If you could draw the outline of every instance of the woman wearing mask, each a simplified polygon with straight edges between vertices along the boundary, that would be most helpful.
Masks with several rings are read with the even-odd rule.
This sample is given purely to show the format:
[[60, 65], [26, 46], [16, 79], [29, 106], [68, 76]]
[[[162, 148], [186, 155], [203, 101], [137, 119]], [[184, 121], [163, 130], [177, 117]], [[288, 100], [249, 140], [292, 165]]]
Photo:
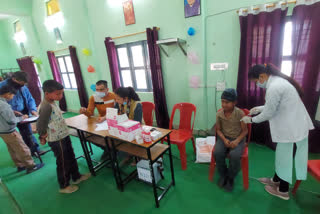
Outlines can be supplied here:
[[95, 108], [97, 108], [99, 115], [98, 122], [103, 122], [106, 118], [106, 108], [113, 108], [115, 104], [115, 94], [111, 92], [109, 92], [108, 83], [108, 82], [104, 80], [101, 80], [96, 83], [96, 90], [94, 95], [90, 97], [89, 101], [88, 108], [83, 108], [85, 107], [80, 108], [80, 114], [84, 114], [89, 117], [93, 115], [94, 113]]
[[254, 81], [260, 88], [266, 88], [265, 105], [253, 108], [249, 111], [251, 115], [260, 114], [253, 117], [245, 116], [240, 120], [246, 123], [260, 123], [265, 121], [269, 121], [272, 141], [277, 143], [275, 162], [275, 174], [273, 178], [259, 178], [260, 182], [266, 185], [265, 190], [269, 193], [285, 200], [289, 200], [289, 183], [292, 183], [293, 153], [293, 147], [295, 143], [297, 148], [295, 158], [296, 179], [301, 180], [306, 180], [307, 174], [308, 148], [308, 138], [309, 130], [314, 128], [309, 115], [301, 99], [303, 95], [302, 89], [296, 81], [289, 77], [283, 74], [272, 66], [266, 65], [256, 65], [251, 68], [248, 75], [250, 81]]
[[119, 87], [115, 92], [116, 96], [115, 99], [116, 103], [115, 108], [117, 108], [119, 114], [127, 114], [127, 115], [130, 120], [134, 120], [140, 122], [141, 124], [143, 115], [142, 108], [142, 104], [140, 103], [140, 99], [138, 95], [132, 87]]

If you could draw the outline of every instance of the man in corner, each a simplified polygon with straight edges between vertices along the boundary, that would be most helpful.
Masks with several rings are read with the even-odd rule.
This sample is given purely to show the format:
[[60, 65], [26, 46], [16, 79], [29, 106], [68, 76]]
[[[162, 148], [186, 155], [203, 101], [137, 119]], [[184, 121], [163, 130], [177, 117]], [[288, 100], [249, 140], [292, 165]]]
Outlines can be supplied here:
[[[13, 98], [12, 100], [8, 101], [10, 105], [16, 116], [29, 115], [38, 116], [36, 105], [35, 101], [31, 94], [29, 90], [25, 85], [28, 81], [28, 74], [23, 71], [19, 71], [13, 73], [11, 77], [5, 80], [0, 83], [0, 88], [4, 85], [9, 85], [13, 87], [17, 90], [17, 94]], [[36, 139], [32, 132], [31, 125], [28, 123], [24, 124], [22, 123], [18, 123], [17, 126], [22, 137], [25, 143], [30, 149], [32, 156], [37, 155], [36, 152], [40, 155], [47, 153], [45, 151], [41, 151], [38, 144]]]

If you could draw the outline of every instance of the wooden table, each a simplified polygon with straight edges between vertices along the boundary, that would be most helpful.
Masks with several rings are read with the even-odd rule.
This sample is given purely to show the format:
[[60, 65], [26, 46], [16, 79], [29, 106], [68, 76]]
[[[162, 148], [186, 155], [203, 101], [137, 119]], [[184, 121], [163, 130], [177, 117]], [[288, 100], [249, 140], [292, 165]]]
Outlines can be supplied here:
[[[155, 199], [156, 207], [159, 207], [159, 202], [164, 196], [170, 188], [170, 187], [175, 185], [174, 173], [171, 149], [170, 139], [169, 135], [171, 132], [171, 130], [156, 128], [156, 130], [161, 132], [161, 137], [155, 141], [149, 144], [139, 144], [135, 141], [128, 141], [118, 138], [114, 136], [110, 135], [108, 131], [95, 131], [97, 122], [97, 118], [93, 117], [89, 118], [84, 115], [79, 115], [74, 117], [66, 119], [67, 125], [71, 128], [73, 128], [77, 130], [81, 143], [82, 147], [84, 151], [89, 169], [93, 168], [92, 162], [86, 144], [86, 140], [92, 136], [103, 138], [106, 146], [109, 150], [112, 161], [112, 167], [117, 186], [120, 191], [124, 191], [124, 187], [126, 183], [133, 179], [137, 177], [137, 170], [135, 170], [123, 179], [117, 157], [117, 152], [121, 151], [142, 159], [148, 160], [151, 173], [153, 190]], [[171, 177], [171, 181], [169, 185], [165, 187], [161, 187], [156, 184], [154, 172], [153, 165], [159, 158], [163, 156], [167, 151], [169, 154]], [[167, 137], [168, 145], [160, 143], [163, 138]], [[85, 133], [91, 134], [91, 136], [86, 138]], [[158, 188], [162, 191], [158, 197]]]
[[91, 157], [87, 144], [87, 142], [94, 142], [94, 144], [104, 147], [109, 151], [110, 151], [110, 149], [107, 142], [109, 134], [108, 131], [95, 131], [97, 122], [97, 118], [93, 117], [88, 118], [87, 116], [83, 115], [79, 115], [74, 117], [68, 118], [66, 120], [67, 125], [71, 128], [76, 130], [84, 153], [84, 156], [86, 160], [90, 173], [94, 176], [96, 176], [96, 172], [98, 171], [108, 164], [108, 160], [100, 162], [95, 165], [92, 163], [97, 161], [92, 160]]

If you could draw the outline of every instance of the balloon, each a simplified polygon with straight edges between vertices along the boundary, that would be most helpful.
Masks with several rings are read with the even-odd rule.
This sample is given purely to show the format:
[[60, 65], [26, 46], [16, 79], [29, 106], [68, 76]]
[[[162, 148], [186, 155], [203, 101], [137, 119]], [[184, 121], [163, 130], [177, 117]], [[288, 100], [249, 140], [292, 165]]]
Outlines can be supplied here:
[[187, 31], [189, 36], [194, 36], [196, 31], [195, 30], [193, 27], [189, 27], [188, 31]]
[[192, 64], [199, 64], [200, 62], [199, 56], [198, 56], [196, 52], [192, 51], [189, 51], [187, 54], [187, 56], [189, 60]]
[[90, 90], [91, 89], [94, 91], [96, 91], [96, 87], [95, 84], [93, 84], [90, 86]]
[[42, 64], [42, 60], [39, 58], [33, 58], [33, 62], [37, 64], [37, 65], [41, 65]]
[[90, 56], [91, 55], [91, 51], [89, 49], [85, 48], [83, 50], [82, 48], [82, 53], [87, 56]]
[[192, 88], [199, 88], [200, 82], [200, 77], [198, 76], [191, 76], [190, 80], [189, 81], [189, 86]]
[[87, 69], [88, 72], [90, 73], [94, 73], [95, 72], [95, 68], [91, 65], [89, 65]]

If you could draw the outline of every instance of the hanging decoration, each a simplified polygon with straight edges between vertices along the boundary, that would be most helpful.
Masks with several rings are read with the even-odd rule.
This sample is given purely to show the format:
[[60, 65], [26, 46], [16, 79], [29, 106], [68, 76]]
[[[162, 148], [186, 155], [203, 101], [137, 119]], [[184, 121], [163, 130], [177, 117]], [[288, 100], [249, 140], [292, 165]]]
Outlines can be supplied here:
[[41, 65], [42, 64], [42, 60], [39, 58], [34, 57], [33, 59], [32, 57], [33, 62], [38, 65]]
[[95, 84], [92, 84], [90, 87], [90, 88], [92, 91], [96, 91], [96, 87]]
[[194, 28], [193, 27], [189, 27], [188, 31], [187, 32], [189, 36], [194, 36], [196, 32]]
[[188, 60], [193, 64], [199, 64], [200, 62], [200, 61], [199, 57], [195, 51], [189, 51], [187, 54]]
[[91, 56], [91, 52], [90, 49], [86, 48], [84, 48], [83, 47], [82, 52], [85, 56]]
[[90, 73], [94, 73], [95, 72], [95, 68], [91, 65], [89, 65], [87, 69], [88, 72]]
[[192, 88], [199, 88], [200, 84], [200, 77], [198, 76], [191, 76], [189, 82], [189, 86]]

